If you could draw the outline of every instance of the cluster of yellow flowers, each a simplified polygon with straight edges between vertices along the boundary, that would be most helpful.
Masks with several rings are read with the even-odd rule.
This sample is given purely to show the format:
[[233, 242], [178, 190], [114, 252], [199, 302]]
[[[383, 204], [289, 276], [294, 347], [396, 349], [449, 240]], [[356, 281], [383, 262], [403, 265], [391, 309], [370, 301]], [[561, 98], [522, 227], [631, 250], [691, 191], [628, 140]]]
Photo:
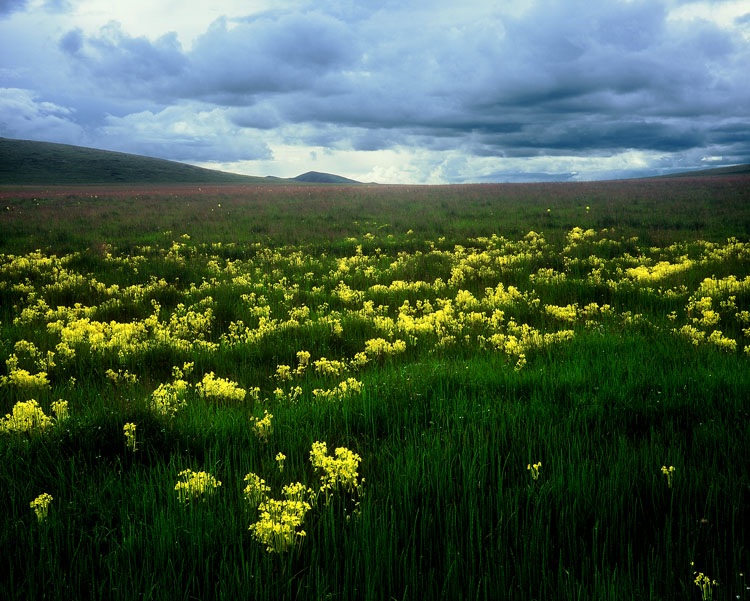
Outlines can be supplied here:
[[124, 425], [123, 430], [127, 447], [133, 452], [137, 451], [136, 450], [136, 424], [132, 423], [128, 423]]
[[713, 587], [718, 586], [718, 582], [711, 579], [703, 573], [701, 572], [695, 574], [694, 584], [700, 589], [702, 601], [711, 601], [713, 598]]
[[406, 349], [406, 343], [402, 340], [396, 340], [392, 343], [387, 341], [382, 338], [377, 338], [373, 339], [370, 339], [365, 342], [365, 354], [373, 358], [379, 358], [404, 353]]
[[302, 387], [298, 386], [294, 386], [285, 391], [284, 389], [278, 387], [274, 390], [273, 397], [276, 402], [294, 403], [300, 398], [303, 392]]
[[[704, 296], [710, 296], [716, 298], [720, 298], [750, 291], [750, 275], [741, 280], [732, 274], [723, 278], [718, 278], [714, 276], [704, 279], [700, 284], [695, 294], [699, 297]], [[746, 261], [750, 256], [750, 252], [748, 252], [744, 245], [741, 255]]]
[[712, 309], [713, 299], [711, 296], [705, 296], [690, 299], [686, 308], [688, 315], [696, 315], [692, 319], [693, 324], [704, 327], [711, 327], [717, 325], [720, 320], [720, 314]]
[[692, 344], [697, 346], [703, 343], [709, 344], [726, 351], [731, 352], [736, 351], [737, 345], [737, 341], [724, 336], [721, 330], [715, 330], [708, 335], [703, 331], [699, 330], [693, 326], [687, 324], [678, 329], [677, 332], [689, 340]]
[[43, 522], [47, 519], [50, 505], [54, 498], [49, 493], [43, 493], [30, 502], [30, 506], [34, 511], [38, 521]]
[[286, 460], [286, 455], [282, 454], [284, 453], [278, 452], [275, 458], [277, 462], [279, 469], [280, 472], [283, 472], [285, 460]]
[[565, 272], [556, 271], [554, 268], [547, 268], [541, 267], [536, 273], [529, 276], [529, 280], [534, 283], [545, 284], [558, 284], [566, 280], [566, 276]]
[[123, 384], [128, 385], [132, 385], [138, 382], [138, 378], [136, 374], [132, 374], [126, 370], [120, 370], [114, 371], [112, 368], [105, 371], [105, 376], [115, 385], [119, 385]]
[[[13, 386], [22, 390], [46, 390], [50, 388], [47, 369], [55, 367], [54, 352], [48, 351], [46, 357], [42, 355], [34, 344], [22, 339], [15, 344], [14, 351], [6, 361], [8, 376], [0, 376], [0, 386]], [[36, 373], [20, 367], [21, 359]]]
[[[284, 485], [281, 492], [282, 499], [278, 500], [268, 497], [271, 490], [264, 480], [254, 473], [247, 474], [244, 479], [246, 484], [243, 494], [250, 506], [258, 510], [258, 520], [248, 527], [254, 539], [265, 546], [268, 552], [282, 553], [291, 549], [302, 541], [307, 534], [302, 528], [306, 516], [316, 502], [320, 494], [324, 494], [328, 501], [337, 490], [352, 493], [361, 491], [363, 480], [358, 480], [359, 455], [343, 447], [337, 448], [334, 457], [328, 456], [326, 442], [315, 442], [310, 453], [311, 464], [320, 473], [321, 485], [317, 491], [299, 482]], [[276, 459], [281, 470], [286, 456], [282, 453], [278, 453]]]
[[267, 497], [270, 489], [256, 474], [247, 474], [246, 481], [251, 482], [245, 490], [245, 496], [252, 506], [257, 508], [259, 513], [258, 520], [250, 525], [249, 529], [256, 540], [266, 546], [266, 551], [279, 553], [289, 550], [306, 536], [306, 532], [301, 529], [306, 515], [312, 508], [312, 504], [316, 498], [316, 492], [299, 482], [287, 485], [282, 488], [282, 501]]
[[685, 272], [694, 267], [695, 263], [684, 256], [681, 261], [676, 263], [670, 263], [667, 261], [661, 261], [652, 266], [640, 265], [636, 267], [626, 269], [626, 275], [636, 281], [641, 282], [655, 283], [677, 274]]
[[250, 473], [245, 476], [246, 487], [243, 492], [245, 499], [251, 506], [256, 507], [266, 498], [271, 489], [266, 483], [266, 481], [254, 473]]
[[58, 423], [64, 421], [69, 418], [69, 407], [68, 402], [60, 399], [51, 403], [51, 407], [54, 414]]
[[332, 295], [340, 300], [343, 304], [354, 304], [361, 303], [364, 297], [364, 292], [355, 290], [352, 289], [342, 281], [332, 290]]
[[510, 358], [525, 359], [526, 353], [532, 350], [546, 347], [572, 339], [574, 335], [573, 330], [560, 330], [556, 332], [542, 334], [540, 331], [526, 324], [519, 325], [511, 319], [505, 329], [505, 333], [499, 332], [494, 334], [488, 338], [480, 335], [477, 340], [484, 346], [490, 346], [496, 350], [502, 352]]
[[273, 427], [272, 423], [273, 415], [266, 410], [264, 410], [264, 416], [261, 418], [251, 417], [252, 425], [254, 431], [258, 439], [263, 442], [267, 442], [273, 431]]
[[43, 411], [36, 400], [32, 399], [28, 401], [20, 401], [14, 405], [12, 412], [0, 420], [0, 432], [10, 433], [17, 432], [25, 432], [42, 431], [52, 426], [53, 422]]
[[8, 376], [0, 376], [0, 386], [7, 385], [11, 385], [23, 390], [43, 390], [51, 388], [46, 372], [40, 372], [33, 374], [24, 369], [17, 368], [10, 371]]
[[174, 488], [177, 493], [180, 502], [189, 502], [195, 500], [204, 500], [208, 497], [213, 495], [222, 483], [210, 474], [204, 471], [196, 472], [188, 469], [180, 472], [178, 475], [179, 480]]
[[190, 386], [188, 382], [182, 379], [178, 379], [171, 383], [160, 384], [156, 390], [152, 393], [152, 408], [158, 414], [170, 418], [174, 417], [176, 413], [187, 405], [187, 396]]
[[0, 419], [0, 433], [45, 431], [55, 423], [59, 424], [69, 418], [69, 403], [61, 399], [51, 402], [51, 408], [56, 417], [54, 421], [46, 415], [35, 399], [27, 401], [20, 401], [15, 404], [11, 413]]
[[570, 247], [574, 246], [579, 243], [584, 241], [593, 239], [596, 235], [596, 232], [592, 229], [588, 229], [584, 231], [582, 228], [576, 226], [567, 234], [567, 238], [569, 246]]
[[313, 362], [312, 364], [315, 371], [318, 375], [326, 377], [337, 377], [348, 370], [344, 362], [336, 360], [330, 360], [323, 357], [322, 358]]
[[246, 391], [240, 387], [235, 382], [225, 379], [216, 377], [213, 372], [204, 375], [203, 381], [194, 387], [199, 396], [208, 400], [220, 400], [240, 402], [243, 401], [246, 395]]
[[290, 366], [282, 364], [277, 366], [276, 374], [274, 374], [274, 378], [279, 381], [287, 381], [292, 379], [292, 370]]
[[[682, 242], [662, 247], [648, 247], [636, 239], [613, 239], [610, 232], [572, 227], [561, 246], [552, 244], [533, 230], [516, 241], [495, 235], [468, 239], [464, 244], [451, 245], [445, 238], [425, 243], [421, 250], [366, 252], [356, 239], [348, 256], [313, 255], [296, 247], [266, 248], [257, 243], [247, 259], [229, 259], [221, 255], [230, 245], [198, 244], [184, 237], [163, 246], [136, 247], [134, 256], [106, 246], [103, 261], [135, 276], [151, 260], [206, 266], [202, 278], [176, 285], [154, 276], [132, 285], [107, 284], [77, 269], [78, 253], [59, 257], [36, 251], [23, 256], [0, 254], [0, 289], [15, 299], [13, 325], [39, 334], [12, 343], [0, 383], [26, 399], [32, 396], [46, 403], [49, 390], [70, 382], [78, 358], [98, 359], [108, 368], [104, 375], [115, 384], [135, 384], [139, 375], [124, 370], [154, 350], [184, 354], [209, 351], [251, 350], [274, 337], [328, 336], [334, 344], [344, 339], [346, 329], [373, 334], [353, 356], [313, 357], [309, 351], [299, 350], [296, 365], [279, 364], [271, 378], [277, 390], [263, 393], [277, 402], [292, 402], [308, 392], [316, 398], [343, 399], [359, 392], [362, 383], [349, 377], [388, 357], [399, 361], [406, 351], [443, 353], [446, 348], [461, 346], [504, 354], [509, 367], [520, 371], [533, 361], [534, 352], [572, 340], [582, 329], [601, 329], [609, 322], [619, 327], [658, 328], [699, 346], [750, 355], [750, 312], [737, 308], [750, 290], [750, 278], [727, 275], [695, 279], [700, 270], [724, 273], [738, 262], [750, 260], [750, 244], [732, 238], [724, 243]], [[192, 397], [221, 401], [261, 401], [260, 387], [242, 389], [238, 383], [208, 373], [194, 386], [187, 381], [189, 370], [176, 370], [171, 383], [163, 383], [150, 395], [154, 412], [172, 418]], [[572, 299], [559, 306], [557, 288], [579, 286], [615, 293], [637, 291], [637, 298], [667, 300], [672, 304], [663, 322], [645, 310]], [[237, 315], [218, 331], [217, 308], [228, 293], [238, 298]], [[331, 379], [333, 383], [310, 390], [284, 385], [304, 376]], [[122, 307], [146, 317], [129, 321], [108, 319]], [[98, 304], [58, 304], [60, 298], [97, 299]], [[154, 298], [173, 298], [167, 311]]]
[[310, 352], [302, 350], [296, 353], [298, 361], [297, 374], [302, 375], [309, 364], [311, 356]]
[[363, 481], [358, 481], [358, 467], [361, 460], [359, 455], [344, 447], [335, 448], [334, 457], [328, 456], [327, 443], [318, 441], [313, 443], [310, 455], [311, 464], [319, 473], [321, 481], [321, 491], [326, 492], [334, 491], [341, 488], [350, 492], [359, 489]]
[[669, 466], [669, 468], [662, 466], [661, 469], [661, 473], [666, 476], [667, 480], [668, 488], [672, 488], [673, 477], [675, 470], [674, 466]]
[[343, 401], [356, 395], [361, 393], [363, 387], [362, 382], [353, 378], [349, 378], [331, 389], [315, 389], [312, 391], [313, 397], [317, 400], [334, 402], [335, 401]]
[[148, 347], [149, 328], [152, 324], [153, 320], [148, 319], [142, 322], [122, 323], [112, 321], [108, 323], [93, 320], [88, 317], [78, 318], [67, 315], [63, 319], [47, 322], [47, 331], [51, 334], [59, 335], [62, 343], [73, 349], [88, 348], [97, 353], [117, 352], [121, 351], [126, 354], [134, 354], [144, 350]]
[[268, 552], [282, 553], [289, 550], [300, 540], [306, 536], [306, 531], [297, 529], [303, 525], [305, 516], [312, 506], [307, 502], [287, 499], [280, 500], [266, 499], [257, 507], [260, 514], [258, 521], [250, 525], [249, 529], [257, 541], [265, 545]]
[[578, 313], [578, 306], [575, 304], [569, 304], [565, 306], [558, 306], [550, 304], [544, 306], [544, 312], [558, 320], [572, 322], [576, 321]]

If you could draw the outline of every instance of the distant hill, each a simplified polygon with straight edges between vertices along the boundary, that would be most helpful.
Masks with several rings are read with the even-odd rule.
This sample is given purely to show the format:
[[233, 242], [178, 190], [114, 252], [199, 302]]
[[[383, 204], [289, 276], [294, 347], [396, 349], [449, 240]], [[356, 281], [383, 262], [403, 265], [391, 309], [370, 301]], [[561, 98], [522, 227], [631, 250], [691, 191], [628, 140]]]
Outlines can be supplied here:
[[0, 184], [22, 185], [27, 184], [43, 185], [62, 184], [171, 183], [243, 183], [270, 182], [267, 178], [247, 176], [207, 169], [167, 160], [131, 154], [94, 149], [77, 146], [44, 142], [0, 138]]
[[742, 164], [731, 166], [702, 170], [677, 172], [660, 176], [656, 176], [660, 178], [668, 178], [691, 177], [699, 176], [702, 177], [707, 176], [742, 175], [750, 175], [750, 164]]
[[359, 184], [361, 182], [333, 174], [317, 172], [315, 171], [310, 171], [290, 179], [298, 182], [315, 183], [338, 184], [342, 183], [351, 184]]

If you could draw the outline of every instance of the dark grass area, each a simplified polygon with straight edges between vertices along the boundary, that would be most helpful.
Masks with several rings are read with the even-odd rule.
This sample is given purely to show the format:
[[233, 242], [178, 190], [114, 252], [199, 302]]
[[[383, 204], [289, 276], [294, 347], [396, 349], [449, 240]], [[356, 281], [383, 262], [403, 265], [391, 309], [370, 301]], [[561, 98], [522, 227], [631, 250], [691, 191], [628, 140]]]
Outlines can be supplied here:
[[[739, 174], [730, 176], [554, 184], [499, 184], [440, 186], [317, 186], [313, 185], [189, 186], [56, 187], [0, 188], [0, 251], [25, 252], [39, 247], [60, 253], [110, 243], [122, 249], [163, 239], [164, 231], [176, 236], [187, 233], [197, 242], [258, 242], [264, 245], [313, 244], [335, 252], [346, 236], [378, 235], [377, 246], [410, 245], [404, 237], [408, 230], [414, 231], [413, 242], [445, 236], [452, 243], [464, 243], [467, 238], [496, 234], [518, 238], [533, 229], [553, 240], [575, 227], [613, 230], [617, 237], [638, 236], [641, 243], [664, 246], [678, 241], [700, 239], [720, 242], [731, 236], [747, 239], [750, 235], [750, 178]], [[365, 240], [362, 248], [374, 247]]]

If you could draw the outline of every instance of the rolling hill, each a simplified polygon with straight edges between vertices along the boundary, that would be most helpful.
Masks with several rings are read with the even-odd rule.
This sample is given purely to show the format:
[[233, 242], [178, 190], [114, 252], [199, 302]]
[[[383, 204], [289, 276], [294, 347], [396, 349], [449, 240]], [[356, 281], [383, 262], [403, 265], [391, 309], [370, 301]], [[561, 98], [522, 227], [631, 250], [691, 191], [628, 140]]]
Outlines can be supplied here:
[[750, 175], [750, 164], [741, 164], [730, 166], [702, 170], [682, 171], [655, 177], [664, 178], [697, 177], [736, 175]]
[[361, 182], [333, 174], [317, 172], [315, 171], [310, 171], [290, 179], [295, 181], [309, 183], [340, 184], [342, 183], [347, 184], [359, 184]]
[[[0, 138], [0, 185], [141, 184], [179, 184], [183, 183], [222, 184], [284, 183], [289, 184], [360, 184], [360, 182], [334, 174], [310, 171], [292, 178], [264, 177], [249, 176], [202, 168], [174, 161], [138, 155], [56, 143]], [[702, 177], [736, 175], [750, 175], [750, 164], [745, 164], [704, 170], [677, 172], [654, 177], [663, 178]]]
[[206, 169], [173, 161], [131, 154], [54, 143], [0, 138], [0, 185], [21, 185], [150, 183], [159, 184], [190, 183], [268, 183], [274, 181], [270, 178], [254, 177]]

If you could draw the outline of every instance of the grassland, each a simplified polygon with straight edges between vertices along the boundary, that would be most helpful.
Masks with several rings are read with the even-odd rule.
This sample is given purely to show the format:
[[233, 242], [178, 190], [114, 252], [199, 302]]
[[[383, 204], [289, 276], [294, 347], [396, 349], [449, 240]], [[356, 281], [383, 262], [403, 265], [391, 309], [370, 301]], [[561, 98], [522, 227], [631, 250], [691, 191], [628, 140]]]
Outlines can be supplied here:
[[352, 186], [144, 186], [0, 189], [0, 416], [0, 508], [1, 598], [188, 599], [750, 599], [748, 569], [750, 325], [750, 179], [739, 175], [605, 183], [430, 187]]

